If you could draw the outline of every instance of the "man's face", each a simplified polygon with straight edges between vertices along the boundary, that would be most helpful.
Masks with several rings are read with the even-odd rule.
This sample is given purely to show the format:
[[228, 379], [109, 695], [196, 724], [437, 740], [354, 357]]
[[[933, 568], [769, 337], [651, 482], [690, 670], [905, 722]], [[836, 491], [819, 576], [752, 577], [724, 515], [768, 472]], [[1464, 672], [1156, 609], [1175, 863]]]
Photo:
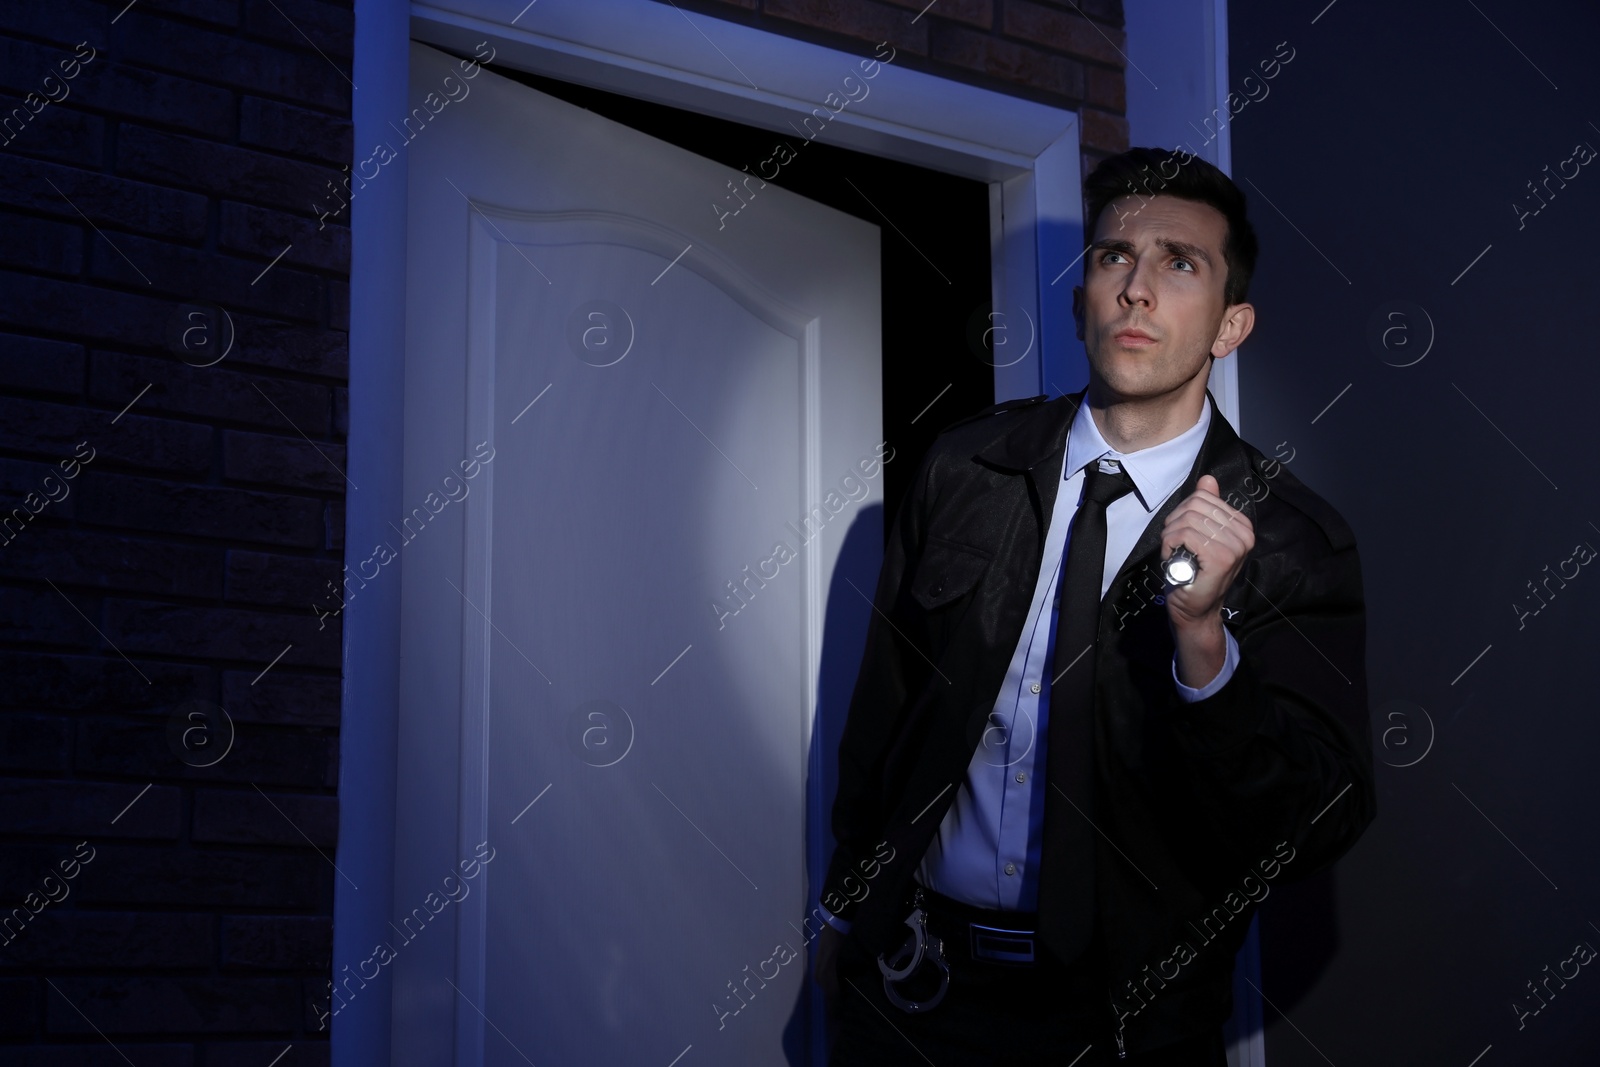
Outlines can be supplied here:
[[1085, 343], [1093, 378], [1099, 380], [1107, 401], [1168, 395], [1207, 373], [1211, 355], [1225, 356], [1248, 334], [1254, 313], [1247, 303], [1228, 308], [1223, 299], [1227, 268], [1221, 252], [1228, 225], [1221, 212], [1207, 204], [1159, 194], [1145, 200], [1129, 195], [1109, 203], [1099, 216], [1092, 246], [1086, 257], [1084, 285], [1074, 288], [1074, 311], [1079, 339]]

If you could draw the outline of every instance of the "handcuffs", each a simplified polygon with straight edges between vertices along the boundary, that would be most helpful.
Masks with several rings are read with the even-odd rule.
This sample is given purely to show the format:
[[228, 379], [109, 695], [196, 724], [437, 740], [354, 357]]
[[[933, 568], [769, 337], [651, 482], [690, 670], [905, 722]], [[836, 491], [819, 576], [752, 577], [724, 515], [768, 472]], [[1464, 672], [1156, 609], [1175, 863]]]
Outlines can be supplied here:
[[[914, 892], [911, 911], [904, 923], [911, 928], [912, 936], [886, 961], [882, 952], [877, 955], [877, 965], [882, 975], [885, 995], [895, 1006], [908, 1013], [916, 1013], [930, 1010], [941, 1002], [947, 992], [950, 981], [950, 970], [946, 957], [943, 939], [928, 933], [923, 887], [918, 886]], [[940, 973], [940, 984], [936, 993], [924, 1000], [907, 999], [896, 990], [895, 984], [909, 978], [928, 956], [930, 942], [932, 946], [932, 958]], [[904, 959], [909, 951], [909, 960]]]

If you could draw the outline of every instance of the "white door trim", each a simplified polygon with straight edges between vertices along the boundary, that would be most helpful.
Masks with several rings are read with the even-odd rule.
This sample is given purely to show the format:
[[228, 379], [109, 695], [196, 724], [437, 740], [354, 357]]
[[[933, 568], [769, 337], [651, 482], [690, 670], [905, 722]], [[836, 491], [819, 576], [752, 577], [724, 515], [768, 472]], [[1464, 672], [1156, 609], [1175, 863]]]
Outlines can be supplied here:
[[[829, 143], [990, 183], [993, 301], [1007, 340], [1028, 355], [996, 359], [995, 388], [999, 399], [1074, 390], [1087, 379], [1087, 366], [1070, 319], [1070, 275], [1083, 247], [1078, 124], [1076, 113], [910, 70], [892, 61], [879, 67], [866, 96], [834, 113], [824, 101], [851, 75], [861, 85], [860, 60], [874, 58], [871, 44], [849, 53], [694, 14], [650, 0], [593, 0], [529, 5], [519, 13], [501, 0], [455, 0], [449, 5], [357, 0], [353, 106], [355, 157], [364, 160], [378, 143], [404, 142], [393, 130], [408, 112], [409, 37], [470, 56], [480, 41], [491, 41], [494, 67], [518, 68], [793, 135], [793, 125], [819, 107], [831, 116], [818, 136]], [[392, 908], [400, 582], [394, 579], [351, 601], [345, 615], [344, 695], [341, 740], [339, 870], [335, 901], [334, 974], [339, 976], [386, 937]], [[347, 497], [346, 544], [360, 547], [381, 539], [388, 519], [401, 511], [406, 199], [406, 159], [403, 147], [351, 201], [350, 394], [349, 460], [358, 490]], [[381, 984], [373, 996], [352, 999], [333, 1024], [332, 1058], [339, 1066], [389, 1063], [391, 1004]], [[809, 813], [825, 826], [825, 810]], [[760, 88], [744, 75], [759, 73]]]

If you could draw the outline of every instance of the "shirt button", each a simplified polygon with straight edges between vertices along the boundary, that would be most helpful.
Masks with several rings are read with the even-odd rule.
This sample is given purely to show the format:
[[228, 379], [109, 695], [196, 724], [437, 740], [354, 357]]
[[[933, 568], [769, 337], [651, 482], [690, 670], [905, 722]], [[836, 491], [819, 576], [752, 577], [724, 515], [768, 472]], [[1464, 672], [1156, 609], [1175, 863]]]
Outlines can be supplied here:
[[1007, 863], [1004, 869], [1004, 873], [1009, 876], [1015, 874], [1015, 864], [1011, 863]]
[[1038, 683], [1033, 683], [1030, 687], [1032, 693], [1038, 695], [1042, 690], [1042, 686]]
[[1015, 777], [1016, 782], [1025, 784], [1027, 776], [1025, 772], [1018, 772]]

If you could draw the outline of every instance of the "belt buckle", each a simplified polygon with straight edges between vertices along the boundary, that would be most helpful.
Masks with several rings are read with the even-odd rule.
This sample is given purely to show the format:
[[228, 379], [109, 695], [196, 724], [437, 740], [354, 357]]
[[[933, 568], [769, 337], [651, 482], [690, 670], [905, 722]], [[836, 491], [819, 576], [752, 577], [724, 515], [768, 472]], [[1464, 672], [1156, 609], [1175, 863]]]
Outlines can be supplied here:
[[971, 952], [974, 958], [999, 963], [1023, 965], [1035, 963], [1035, 932], [1030, 930], [1018, 930], [995, 927], [973, 922], [968, 924], [970, 928]]

